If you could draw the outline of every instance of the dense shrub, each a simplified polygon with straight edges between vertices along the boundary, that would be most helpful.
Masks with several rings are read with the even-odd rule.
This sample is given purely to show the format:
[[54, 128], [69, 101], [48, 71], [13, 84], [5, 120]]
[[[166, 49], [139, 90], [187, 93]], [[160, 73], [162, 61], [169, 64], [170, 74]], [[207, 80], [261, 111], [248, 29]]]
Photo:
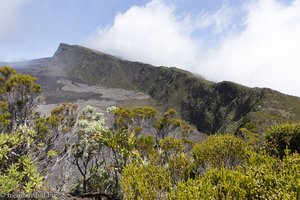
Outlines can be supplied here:
[[149, 164], [140, 164], [134, 163], [126, 166], [123, 172], [121, 181], [121, 185], [123, 192], [124, 199], [147, 199], [151, 200], [158, 199], [156, 200], [162, 199], [166, 199], [168, 196], [170, 188], [170, 173], [167, 169], [162, 166], [156, 166]]
[[300, 175], [297, 173], [300, 168], [300, 158], [299, 154], [288, 155], [284, 160], [277, 159], [264, 154], [251, 153], [245, 164], [234, 169], [227, 169], [223, 167], [210, 169], [202, 176], [199, 176], [194, 179], [190, 179], [185, 182], [179, 182], [177, 186], [173, 188], [170, 194], [170, 199], [178, 200], [193, 199], [299, 199], [300, 195]]
[[280, 124], [282, 125], [278, 125], [274, 126], [267, 130], [267, 132], [265, 136], [265, 147], [266, 151], [272, 155], [274, 155], [278, 156], [282, 158], [284, 156], [284, 152], [287, 148], [291, 150], [291, 152], [295, 152], [300, 153], [300, 124]]
[[35, 132], [27, 127], [23, 126], [14, 133], [8, 134], [0, 133], [0, 193], [6, 194], [17, 191], [22, 192], [30, 193], [34, 192], [40, 188], [42, 184], [43, 177], [38, 173], [37, 168], [28, 154], [28, 147], [32, 144], [34, 140]]
[[217, 167], [219, 168], [223, 166], [228, 167], [235, 166], [241, 163], [245, 157], [246, 147], [246, 143], [241, 139], [232, 135], [228, 134], [222, 135], [213, 135], [208, 137], [204, 142], [194, 145], [193, 149], [193, 153], [195, 161], [198, 167], [205, 169], [208, 167]]

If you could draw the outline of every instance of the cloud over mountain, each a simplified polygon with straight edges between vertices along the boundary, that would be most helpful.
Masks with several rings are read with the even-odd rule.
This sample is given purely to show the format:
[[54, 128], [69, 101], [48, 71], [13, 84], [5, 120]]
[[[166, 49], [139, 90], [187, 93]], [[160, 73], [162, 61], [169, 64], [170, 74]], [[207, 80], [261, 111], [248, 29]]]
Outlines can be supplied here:
[[113, 25], [104, 29], [99, 29], [88, 39], [87, 44], [90, 47], [102, 50], [106, 52], [124, 57], [128, 59], [136, 60], [146, 62], [157, 65], [180, 66], [195, 66], [194, 62], [200, 54], [198, 46], [190, 36], [193, 28], [189, 22], [188, 16], [183, 16], [179, 17], [174, 14], [174, 8], [167, 5], [159, 1], [153, 1], [144, 6], [134, 6], [129, 9], [125, 13], [121, 13], [116, 16]]
[[113, 54], [121, 56], [127, 59], [146, 62], [157, 65], [175, 66], [201, 74], [214, 81], [229, 80], [241, 83], [250, 86], [270, 87], [283, 92], [300, 96], [300, 88], [296, 87], [300, 82], [298, 75], [300, 71], [300, 58], [298, 54], [300, 47], [300, 0], [295, 0], [287, 3], [277, 0], [264, 0], [250, 1], [239, 7], [224, 6], [214, 12], [202, 12], [197, 14], [187, 13], [177, 13], [175, 6], [168, 4], [161, 0], [154, 0], [143, 6], [134, 6], [123, 13], [119, 13], [111, 26], [97, 30], [87, 40], [85, 44], [90, 47]]

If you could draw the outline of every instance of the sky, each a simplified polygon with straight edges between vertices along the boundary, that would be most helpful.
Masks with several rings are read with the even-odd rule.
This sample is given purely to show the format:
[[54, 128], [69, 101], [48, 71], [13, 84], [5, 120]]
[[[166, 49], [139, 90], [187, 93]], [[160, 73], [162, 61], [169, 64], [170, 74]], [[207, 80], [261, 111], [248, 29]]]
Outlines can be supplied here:
[[129, 60], [138, 61], [159, 66], [171, 66], [187, 70], [200, 75], [209, 80], [217, 82], [226, 80], [235, 82], [252, 87], [268, 87], [287, 94], [300, 96], [300, 22], [300, 0], [151, 0], [19, 0], [0, 0], [0, 61], [15, 61], [52, 56], [60, 43], [77, 44], [102, 51]]

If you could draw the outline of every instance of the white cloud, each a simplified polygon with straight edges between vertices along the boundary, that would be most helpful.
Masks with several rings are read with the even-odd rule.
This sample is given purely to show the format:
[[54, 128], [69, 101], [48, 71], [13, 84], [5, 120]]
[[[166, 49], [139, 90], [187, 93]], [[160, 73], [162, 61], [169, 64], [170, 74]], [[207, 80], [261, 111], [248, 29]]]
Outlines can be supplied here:
[[289, 5], [283, 4], [275, 0], [260, 0], [246, 6], [247, 12], [244, 29], [239, 33], [225, 36], [222, 40], [220, 47], [212, 51], [201, 64], [202, 65], [201, 72], [210, 78], [218, 81], [223, 80], [230, 80], [251, 86], [270, 87], [279, 90], [283, 92], [300, 96], [300, 80], [298, 74], [300, 74], [300, 58], [299, 54], [300, 50], [300, 1], [296, 0]]
[[[298, 78], [300, 70], [300, 0], [295, 0], [288, 4], [279, 3], [279, 0], [255, 0], [245, 5], [244, 19], [242, 29], [236, 29], [241, 20], [235, 18], [235, 9], [228, 7], [223, 7], [214, 13], [201, 13], [197, 16], [186, 14], [177, 16], [174, 7], [170, 6], [159, 0], [154, 0], [143, 6], [134, 6], [125, 12], [117, 15], [112, 26], [97, 30], [87, 41], [87, 46], [132, 60], [136, 60], [157, 65], [175, 66], [201, 74], [214, 81], [230, 80], [250, 86], [270, 87], [286, 93], [300, 96], [300, 78]], [[212, 27], [218, 36], [211, 35], [216, 38], [218, 46], [208, 47], [205, 43], [202, 33], [211, 34], [208, 29]], [[199, 37], [194, 36], [200, 31]]]
[[132, 7], [124, 13], [118, 14], [115, 18], [114, 23], [112, 26], [105, 29], [100, 29], [89, 38], [86, 44], [88, 46], [94, 48], [132, 60], [137, 60], [156, 65], [179, 66], [191, 67], [195, 65], [195, 61], [201, 53], [198, 44], [190, 36], [192, 26], [190, 26], [188, 16], [177, 17], [174, 13], [174, 9], [164, 4], [160, 1], [152, 1], [144, 6], [136, 6]]

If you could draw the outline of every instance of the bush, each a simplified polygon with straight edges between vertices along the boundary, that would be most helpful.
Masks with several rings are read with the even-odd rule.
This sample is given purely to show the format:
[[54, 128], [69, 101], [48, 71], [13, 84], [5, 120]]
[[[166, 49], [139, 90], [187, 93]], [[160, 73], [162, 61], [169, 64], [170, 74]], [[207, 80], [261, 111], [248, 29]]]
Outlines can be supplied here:
[[28, 148], [25, 148], [33, 143], [33, 139], [35, 135], [34, 131], [25, 126], [23, 126], [14, 133], [7, 134], [1, 133], [0, 136], [0, 192], [5, 193], [5, 194], [17, 191], [22, 192], [31, 193], [37, 191], [41, 187], [43, 178], [38, 172], [38, 168], [33, 162], [29, 155], [27, 155]]
[[289, 149], [292, 151], [290, 152], [295, 152], [300, 153], [300, 124], [280, 124], [282, 125], [278, 125], [274, 126], [267, 130], [267, 132], [265, 136], [265, 147], [266, 151], [272, 155], [278, 156], [281, 158], [286, 154], [284, 153], [285, 149]]
[[235, 166], [241, 163], [245, 157], [246, 143], [241, 139], [232, 135], [228, 134], [222, 135], [213, 135], [208, 137], [204, 142], [194, 145], [193, 152], [194, 158], [198, 167], [202, 167], [204, 169], [208, 167], [215, 167], [219, 168], [223, 166], [228, 167]]
[[300, 171], [300, 158], [299, 154], [288, 155], [282, 160], [270, 156], [265, 154], [260, 154], [251, 152], [243, 166], [239, 166], [235, 169], [223, 168], [225, 167], [209, 169], [203, 176], [199, 176], [194, 179], [190, 179], [185, 182], [179, 182], [177, 186], [172, 189], [170, 195], [170, 199], [178, 200], [191, 199], [300, 199], [300, 175], [294, 172]]
[[169, 193], [170, 187], [170, 172], [162, 166], [156, 166], [149, 164], [138, 164], [134, 163], [127, 165], [124, 169], [123, 174], [121, 180], [121, 186], [123, 191], [124, 199], [166, 199]]

